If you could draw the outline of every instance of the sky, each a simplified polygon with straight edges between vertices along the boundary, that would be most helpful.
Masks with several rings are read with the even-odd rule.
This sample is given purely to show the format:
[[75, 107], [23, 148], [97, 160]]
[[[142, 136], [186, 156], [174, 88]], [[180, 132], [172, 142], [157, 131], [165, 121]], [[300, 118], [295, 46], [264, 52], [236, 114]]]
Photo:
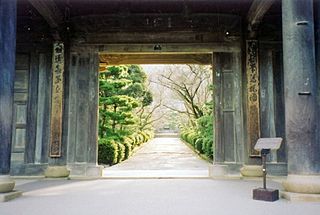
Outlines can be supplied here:
[[145, 72], [149, 74], [153, 71], [164, 71], [165, 67], [169, 66], [165, 64], [143, 64], [145, 65], [140, 65], [144, 70]]

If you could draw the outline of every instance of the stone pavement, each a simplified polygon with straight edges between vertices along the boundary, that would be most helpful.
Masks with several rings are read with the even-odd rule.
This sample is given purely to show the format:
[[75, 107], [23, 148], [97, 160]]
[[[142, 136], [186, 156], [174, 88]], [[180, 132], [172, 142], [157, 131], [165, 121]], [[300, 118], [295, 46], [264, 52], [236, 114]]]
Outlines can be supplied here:
[[[10, 202], [0, 203], [0, 215], [96, 215], [100, 214], [111, 215], [228, 215], [302, 215], [319, 215], [320, 207], [320, 203], [309, 203], [289, 202], [282, 199], [275, 202], [265, 202], [253, 200], [251, 196], [252, 189], [260, 186], [262, 182], [253, 180], [223, 180], [201, 179], [158, 179], [120, 180], [106, 179], [82, 181], [74, 180], [55, 180], [44, 179], [25, 181], [17, 180], [18, 185], [16, 189], [24, 191], [23, 196]], [[270, 182], [269, 186], [275, 188], [280, 188], [280, 185], [274, 182]]]
[[195, 177], [193, 178], [204, 177], [208, 177], [208, 166], [210, 163], [201, 159], [178, 138], [174, 138], [156, 138], [147, 143], [141, 148], [131, 157], [127, 160], [119, 164], [104, 169], [104, 177], [111, 178], [168, 178], [172, 177], [176, 178]]
[[[0, 203], [0, 215], [96, 215], [100, 214], [113, 215], [220, 215], [282, 215], [286, 214], [295, 215], [318, 215], [320, 210], [320, 203], [289, 202], [283, 199], [275, 202], [265, 202], [252, 200], [252, 190], [261, 186], [261, 180], [215, 180], [207, 178], [207, 169], [208, 163], [200, 159], [187, 147], [177, 139], [163, 138], [152, 141], [139, 150], [132, 158], [118, 165], [105, 169], [106, 178], [95, 180], [38, 179], [28, 180], [16, 179], [16, 189], [23, 192], [23, 196], [9, 202]], [[268, 181], [268, 187], [281, 189], [280, 183], [273, 181]], [[123, 179], [132, 174], [136, 174], [137, 179]], [[117, 174], [120, 179], [112, 179], [111, 175], [112, 171]], [[123, 175], [119, 174], [119, 170]]]

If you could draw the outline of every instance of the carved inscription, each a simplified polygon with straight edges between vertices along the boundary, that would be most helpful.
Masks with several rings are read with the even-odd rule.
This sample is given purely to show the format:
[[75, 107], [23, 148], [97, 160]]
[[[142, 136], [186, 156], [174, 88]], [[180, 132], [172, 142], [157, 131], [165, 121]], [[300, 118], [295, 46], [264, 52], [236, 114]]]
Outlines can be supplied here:
[[62, 122], [63, 100], [64, 64], [64, 45], [60, 42], [56, 42], [53, 46], [52, 70], [52, 93], [51, 124], [50, 147], [49, 157], [61, 157], [61, 150], [62, 128]]
[[259, 104], [260, 100], [259, 96], [260, 90], [259, 76], [258, 51], [258, 42], [255, 40], [248, 40], [246, 44], [246, 51], [247, 55], [246, 59], [247, 91], [248, 100], [247, 113], [248, 113], [247, 117], [248, 127], [248, 137], [250, 152], [250, 156], [259, 156], [259, 152], [254, 149], [255, 144], [260, 136], [260, 117]]

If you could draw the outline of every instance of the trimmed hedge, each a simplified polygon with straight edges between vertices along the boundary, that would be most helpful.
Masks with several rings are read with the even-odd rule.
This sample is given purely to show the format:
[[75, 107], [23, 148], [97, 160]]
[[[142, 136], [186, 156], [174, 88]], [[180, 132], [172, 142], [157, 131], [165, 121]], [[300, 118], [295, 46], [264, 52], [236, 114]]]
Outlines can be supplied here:
[[212, 160], [213, 158], [213, 152], [214, 154], [213, 147], [213, 139], [209, 138], [204, 138], [203, 141], [203, 151], [206, 156]]
[[106, 139], [101, 139], [99, 140], [98, 157], [98, 162], [110, 165], [116, 164], [117, 163], [118, 153], [118, 145], [114, 140]]
[[125, 159], [125, 148], [124, 144], [123, 144], [119, 142], [117, 143], [118, 145], [118, 152], [117, 163], [119, 163]]
[[202, 138], [198, 138], [195, 143], [195, 148], [199, 153], [203, 154], [204, 150], [203, 147], [204, 149], [203, 144], [203, 139]]
[[108, 138], [104, 138], [99, 140], [98, 159], [99, 164], [113, 165], [122, 162], [122, 161], [127, 159], [131, 156], [134, 149], [139, 146], [148, 141], [154, 137], [154, 134], [151, 132], [140, 132], [121, 138], [114, 138], [112, 137]]
[[124, 159], [130, 158], [128, 157], [130, 156], [132, 152], [133, 146], [131, 139], [127, 138], [125, 138], [123, 144], [125, 147], [125, 154]]
[[182, 131], [180, 134], [181, 139], [188, 143], [188, 144], [196, 150], [199, 154], [203, 154], [204, 155], [208, 158], [212, 160], [213, 158], [213, 138], [211, 137], [202, 137], [200, 134], [193, 130], [184, 130], [186, 131]]

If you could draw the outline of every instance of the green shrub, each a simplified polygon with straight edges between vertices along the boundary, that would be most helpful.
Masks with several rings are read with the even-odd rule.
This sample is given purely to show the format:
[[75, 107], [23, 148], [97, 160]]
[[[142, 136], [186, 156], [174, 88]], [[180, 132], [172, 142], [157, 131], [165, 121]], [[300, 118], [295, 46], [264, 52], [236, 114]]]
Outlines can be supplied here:
[[188, 132], [186, 135], [186, 142], [192, 145], [191, 136], [192, 136], [192, 132]]
[[136, 141], [136, 140], [133, 135], [131, 135], [126, 138], [130, 139], [130, 142], [132, 146], [132, 150], [137, 146]]
[[130, 150], [131, 152], [134, 148], [134, 142], [132, 138], [130, 138], [130, 136], [124, 138], [124, 143], [130, 144]]
[[149, 141], [150, 140], [150, 136], [145, 132], [144, 133], [143, 131], [139, 133], [143, 136], [143, 141], [144, 143]]
[[142, 135], [138, 133], [137, 132], [136, 137], [137, 145], [140, 146], [144, 141], [144, 139]]
[[184, 141], [187, 141], [187, 137], [188, 133], [187, 131], [183, 131], [183, 133], [182, 131], [180, 135], [181, 137]]
[[124, 141], [123, 145], [125, 146], [125, 154], [124, 159], [129, 159], [127, 158], [131, 155], [132, 149], [132, 144], [128, 141]]
[[196, 149], [196, 141], [201, 137], [197, 134], [193, 135], [195, 136], [192, 136], [191, 142], [192, 140], [192, 144]]
[[112, 165], [117, 163], [118, 155], [118, 145], [112, 140], [103, 138], [99, 140], [98, 151], [98, 162], [101, 164], [105, 164]]
[[186, 141], [194, 147], [195, 145], [196, 138], [197, 140], [198, 138], [198, 134], [194, 131], [189, 132], [186, 136]]
[[117, 145], [118, 143], [118, 152], [117, 163], [119, 163], [125, 159], [125, 148], [124, 144], [118, 142]]
[[107, 137], [109, 138], [103, 138], [99, 140], [98, 158], [98, 162], [102, 164], [114, 165], [130, 157], [131, 154], [135, 147], [139, 146], [145, 142], [147, 142], [153, 136], [153, 132], [149, 132], [139, 131], [139, 132], [131, 134], [132, 135], [111, 135]]
[[211, 138], [205, 138], [203, 141], [203, 149], [204, 153], [208, 158], [213, 159], [213, 139]]
[[195, 148], [198, 152], [202, 154], [204, 152], [203, 147], [203, 139], [202, 138], [198, 138], [195, 142]]

